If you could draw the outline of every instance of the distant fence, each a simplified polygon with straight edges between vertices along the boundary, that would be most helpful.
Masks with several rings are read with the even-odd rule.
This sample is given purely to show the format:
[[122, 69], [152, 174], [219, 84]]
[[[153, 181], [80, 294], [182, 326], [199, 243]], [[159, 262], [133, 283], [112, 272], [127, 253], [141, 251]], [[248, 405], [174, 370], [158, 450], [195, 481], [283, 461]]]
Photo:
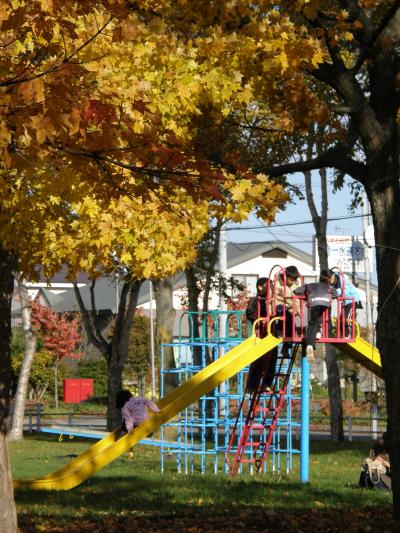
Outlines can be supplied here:
[[25, 410], [24, 423], [24, 429], [30, 433], [34, 431], [41, 431], [42, 428], [49, 427], [53, 427], [81, 429], [85, 429], [99, 431], [106, 431], [106, 415], [103, 413], [67, 413], [63, 412], [47, 413], [43, 410], [43, 406], [39, 403], [34, 406], [30, 406]]
[[[45, 427], [61, 427], [102, 431], [106, 431], [106, 417], [104, 413], [46, 413], [40, 403], [35, 406], [29, 407], [25, 410], [24, 429], [29, 432], [40, 431]], [[351, 441], [355, 438], [376, 438], [386, 430], [386, 418], [380, 417], [373, 420], [377, 424], [373, 426], [371, 417], [348, 416], [343, 418], [344, 426], [344, 433], [346, 438]], [[310, 415], [310, 432], [315, 438], [319, 435], [330, 435], [330, 421], [329, 416], [324, 416]], [[300, 428], [296, 428], [295, 437], [300, 437]]]
[[[348, 440], [352, 441], [354, 437], [367, 437], [375, 439], [384, 432], [386, 431], [387, 419], [384, 417], [379, 417], [372, 419], [371, 417], [349, 416], [343, 417], [344, 433]], [[330, 434], [330, 420], [329, 416], [322, 416], [310, 415], [310, 432], [313, 433], [313, 432]]]

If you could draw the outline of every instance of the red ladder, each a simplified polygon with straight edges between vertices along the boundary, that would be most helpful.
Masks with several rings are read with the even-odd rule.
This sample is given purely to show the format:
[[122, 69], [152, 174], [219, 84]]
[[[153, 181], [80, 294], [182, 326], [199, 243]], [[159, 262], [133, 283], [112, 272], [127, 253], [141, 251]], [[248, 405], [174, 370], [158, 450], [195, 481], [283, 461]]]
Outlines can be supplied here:
[[[229, 467], [230, 476], [234, 477], [238, 472], [241, 464], [246, 463], [254, 465], [257, 472], [261, 470], [265, 462], [279, 418], [279, 414], [285, 400], [286, 390], [298, 349], [300, 345], [296, 343], [292, 349], [290, 355], [286, 356], [279, 354], [276, 367], [276, 371], [270, 392], [266, 392], [263, 385], [264, 377], [268, 367], [268, 357], [265, 357], [265, 363], [256, 390], [250, 395], [250, 404], [240, 438], [232, 462], [230, 457], [233, 453], [235, 441], [238, 437], [238, 431], [240, 416], [245, 406], [246, 394], [243, 395], [238, 413], [228, 446], [226, 456], [226, 460]], [[260, 406], [262, 397], [266, 398], [265, 407]], [[261, 416], [261, 421], [256, 419], [259, 412]]]

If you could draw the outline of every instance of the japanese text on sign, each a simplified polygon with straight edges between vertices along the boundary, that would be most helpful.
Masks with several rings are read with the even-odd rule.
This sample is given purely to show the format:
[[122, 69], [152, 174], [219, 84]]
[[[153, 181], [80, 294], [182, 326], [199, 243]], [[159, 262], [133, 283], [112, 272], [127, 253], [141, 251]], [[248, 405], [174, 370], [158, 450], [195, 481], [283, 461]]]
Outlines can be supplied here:
[[347, 236], [327, 236], [328, 258], [330, 267], [337, 267], [344, 272], [365, 272], [364, 258], [365, 248], [362, 242], [359, 241], [357, 237]]

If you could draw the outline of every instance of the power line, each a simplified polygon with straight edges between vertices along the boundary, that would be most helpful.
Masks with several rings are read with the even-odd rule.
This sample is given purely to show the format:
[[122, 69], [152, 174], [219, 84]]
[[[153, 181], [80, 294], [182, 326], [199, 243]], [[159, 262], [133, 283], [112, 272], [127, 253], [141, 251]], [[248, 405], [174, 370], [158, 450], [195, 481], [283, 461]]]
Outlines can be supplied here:
[[[304, 221], [281, 223], [283, 224], [271, 224], [270, 226], [260, 225], [256, 226], [236, 227], [227, 227], [226, 229], [229, 231], [237, 231], [244, 230], [273, 228], [276, 227], [283, 227], [300, 225], [309, 224], [313, 224], [313, 220], [302, 220]], [[328, 222], [333, 221], [346, 220], [366, 217], [369, 215], [364, 215], [360, 214], [360, 215], [345, 216], [328, 218]]]

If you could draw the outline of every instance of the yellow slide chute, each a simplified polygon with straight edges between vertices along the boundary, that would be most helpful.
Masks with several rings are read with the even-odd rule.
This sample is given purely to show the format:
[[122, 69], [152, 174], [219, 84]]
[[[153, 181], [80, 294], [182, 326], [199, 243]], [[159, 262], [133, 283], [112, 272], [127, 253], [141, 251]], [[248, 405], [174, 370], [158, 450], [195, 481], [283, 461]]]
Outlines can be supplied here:
[[262, 340], [253, 335], [218, 359], [168, 394], [156, 403], [161, 411], [153, 415], [132, 432], [118, 439], [118, 431], [113, 432], [95, 444], [62, 468], [42, 478], [15, 480], [13, 487], [27, 489], [66, 490], [77, 486], [94, 474], [109, 464], [144, 438], [211, 390], [236, 374], [245, 367], [279, 344], [282, 340], [270, 335]]
[[[278, 345], [282, 341], [271, 334], [264, 339], [260, 339], [253, 335], [218, 359], [158, 401], [159, 413], [153, 415], [129, 434], [118, 439], [118, 430], [112, 433], [92, 446], [68, 464], [56, 471], [42, 478], [34, 479], [23, 479], [14, 481], [14, 488], [57, 490], [67, 490], [77, 486], [129, 450], [133, 446], [190, 405], [219, 385], [236, 374], [245, 367]], [[340, 349], [353, 359], [378, 376], [382, 378], [382, 371], [379, 351], [367, 342], [357, 336], [353, 342], [341, 344]]]
[[361, 338], [360, 336], [356, 336], [354, 342], [344, 343], [339, 345], [335, 344], [336, 347], [340, 347], [341, 351], [368, 370], [380, 378], [382, 378], [382, 368], [380, 355], [378, 349], [374, 347], [369, 343]]

